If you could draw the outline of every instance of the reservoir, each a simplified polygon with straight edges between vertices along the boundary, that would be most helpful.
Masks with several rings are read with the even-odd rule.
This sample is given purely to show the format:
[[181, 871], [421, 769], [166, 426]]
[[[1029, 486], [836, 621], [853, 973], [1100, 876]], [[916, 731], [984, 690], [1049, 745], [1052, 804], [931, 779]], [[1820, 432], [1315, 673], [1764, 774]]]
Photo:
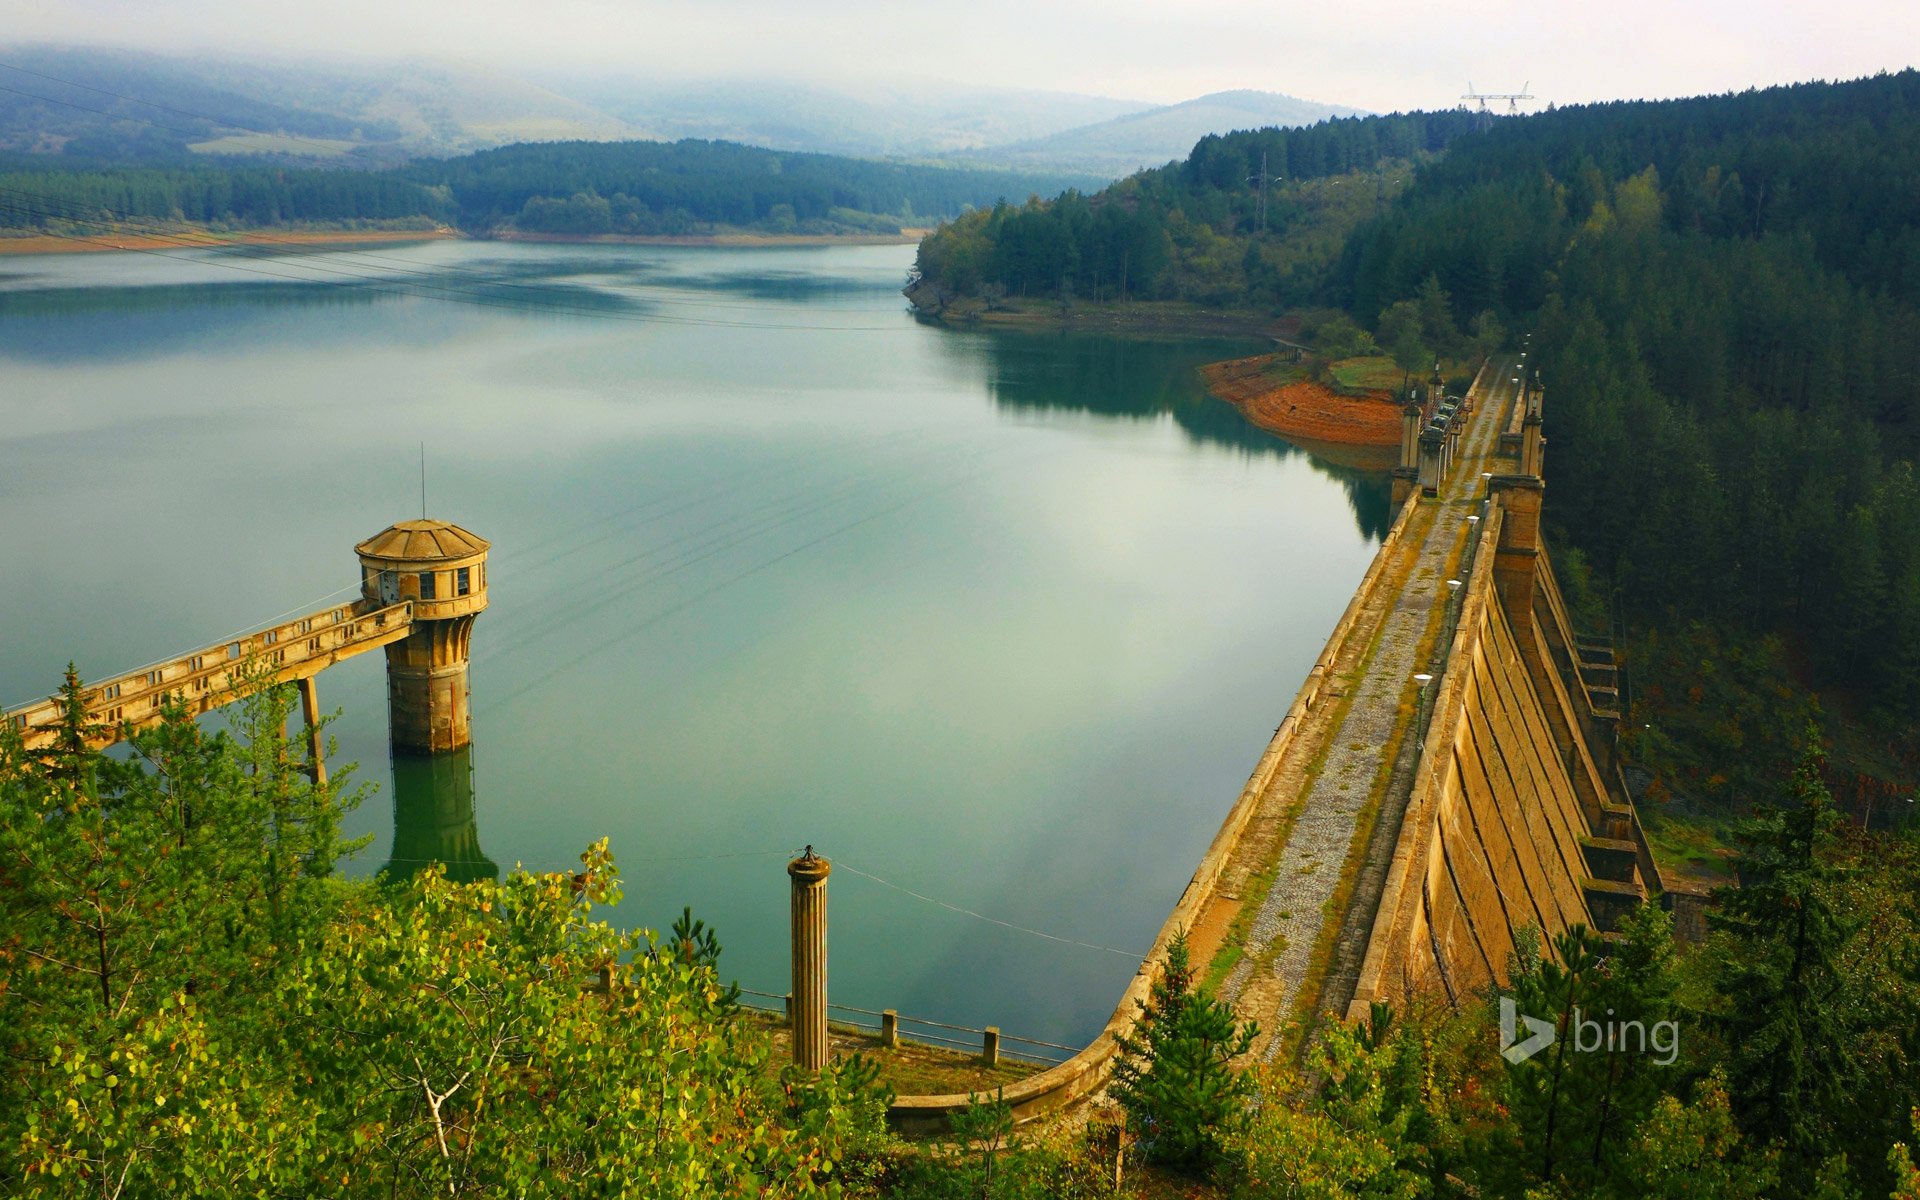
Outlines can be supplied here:
[[470, 871], [572, 868], [585, 845], [607, 836], [626, 884], [613, 921], [662, 930], [687, 906], [720, 933], [723, 972], [764, 993], [787, 990], [786, 858], [809, 842], [830, 859], [830, 993], [834, 1002], [1079, 1045], [1100, 1029], [1360, 579], [1388, 520], [1385, 479], [1322, 462], [1251, 426], [1200, 387], [1195, 367], [1263, 349], [1258, 342], [944, 329], [915, 322], [900, 296], [913, 248], [563, 246], [451, 241], [355, 248], [248, 248], [0, 257], [0, 696], [8, 706], [48, 693], [71, 658], [86, 679], [118, 672], [353, 595], [356, 541], [421, 512], [423, 443], [427, 511], [490, 539], [489, 607], [473, 629], [473, 748], [437, 761], [389, 759], [382, 656], [366, 654], [318, 676], [339, 752], [369, 793], [347, 828], [373, 840], [346, 869], [360, 875], [442, 856]]

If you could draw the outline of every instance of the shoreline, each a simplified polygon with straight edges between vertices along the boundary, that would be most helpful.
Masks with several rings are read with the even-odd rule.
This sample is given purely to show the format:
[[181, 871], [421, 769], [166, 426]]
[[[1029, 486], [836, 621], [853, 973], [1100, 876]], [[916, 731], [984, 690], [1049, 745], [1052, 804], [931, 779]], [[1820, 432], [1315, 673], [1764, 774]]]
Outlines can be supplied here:
[[910, 309], [917, 320], [958, 330], [986, 328], [1070, 332], [1130, 333], [1154, 335], [1251, 337], [1281, 342], [1288, 322], [1264, 313], [1242, 310], [1216, 310], [1148, 304], [1083, 304], [1066, 311], [1008, 306], [990, 309], [974, 304], [931, 309], [914, 302]]
[[730, 247], [820, 246], [837, 245], [917, 245], [929, 230], [904, 229], [898, 234], [776, 234], [747, 231], [681, 235], [633, 235], [611, 234], [574, 235], [510, 231], [479, 240], [526, 243]]
[[1238, 409], [1250, 423], [1309, 448], [1321, 447], [1322, 456], [1374, 469], [1390, 469], [1397, 462], [1401, 423], [1400, 406], [1386, 393], [1369, 391], [1358, 395], [1343, 395], [1315, 379], [1277, 380], [1266, 371], [1282, 357], [1269, 354], [1210, 364], [1200, 370], [1210, 393]]
[[288, 245], [391, 244], [405, 242], [457, 239], [460, 235], [451, 229], [395, 230], [336, 230], [270, 229], [223, 232], [187, 228], [172, 232], [158, 233], [113, 232], [79, 237], [44, 234], [0, 237], [0, 255], [71, 253], [93, 253], [163, 249], [215, 248], [234, 245]]
[[321, 246], [455, 240], [567, 244], [616, 244], [740, 248], [790, 246], [872, 245], [917, 245], [926, 231], [904, 230], [899, 234], [767, 234], [740, 232], [693, 235], [582, 235], [510, 233], [479, 239], [445, 225], [435, 229], [395, 230], [256, 229], [237, 231], [215, 231], [189, 227], [167, 232], [111, 232], [79, 236], [33, 233], [0, 237], [0, 256], [13, 255], [191, 249], [243, 245]]

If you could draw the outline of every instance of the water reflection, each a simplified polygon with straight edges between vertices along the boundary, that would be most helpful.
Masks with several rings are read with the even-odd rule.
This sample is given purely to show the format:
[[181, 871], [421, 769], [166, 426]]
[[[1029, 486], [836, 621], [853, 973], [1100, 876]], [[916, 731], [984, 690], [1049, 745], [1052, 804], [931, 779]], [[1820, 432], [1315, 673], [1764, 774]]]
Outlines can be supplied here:
[[0, 278], [0, 317], [10, 329], [6, 357], [49, 363], [137, 361], [179, 351], [182, 346], [266, 342], [283, 338], [292, 312], [365, 311], [374, 305], [407, 300], [445, 301], [485, 310], [519, 312], [533, 315], [647, 317], [658, 312], [656, 300], [632, 291], [612, 290], [556, 274], [548, 265], [532, 262], [451, 273], [389, 255], [310, 253], [297, 260], [279, 252], [182, 251], [131, 264], [137, 283], [108, 285], [71, 284], [53, 270]]
[[443, 863], [448, 880], [464, 882], [498, 878], [500, 868], [480, 847], [474, 804], [471, 745], [456, 751], [428, 756], [397, 755], [392, 759], [394, 829], [391, 856], [383, 871], [394, 880], [410, 877], [431, 862]]
[[1013, 412], [1071, 411], [1118, 419], [1150, 420], [1168, 417], [1194, 444], [1224, 447], [1244, 455], [1285, 457], [1305, 453], [1313, 469], [1340, 482], [1362, 534], [1372, 541], [1383, 538], [1391, 524], [1389, 460], [1378, 463], [1351, 448], [1303, 448], [1249, 423], [1233, 406], [1209, 394], [1196, 375], [1201, 364], [1242, 356], [1259, 347], [1241, 339], [1169, 340], [1080, 333], [1042, 334], [998, 331], [977, 336], [984, 342], [988, 390], [999, 410]]

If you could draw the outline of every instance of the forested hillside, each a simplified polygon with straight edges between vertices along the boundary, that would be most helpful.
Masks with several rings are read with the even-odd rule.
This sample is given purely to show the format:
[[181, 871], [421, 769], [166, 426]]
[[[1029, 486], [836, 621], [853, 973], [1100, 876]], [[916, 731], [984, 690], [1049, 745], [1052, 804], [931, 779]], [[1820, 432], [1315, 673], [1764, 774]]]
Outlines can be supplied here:
[[[1858, 713], [1878, 712], [1891, 749], [1911, 755], [1920, 689], [1920, 495], [1911, 466], [1920, 443], [1920, 72], [1836, 84], [1810, 84], [1674, 102], [1636, 102], [1565, 108], [1476, 131], [1456, 115], [1377, 118], [1203, 140], [1184, 164], [1136, 176], [1097, 195], [968, 215], [922, 245], [923, 304], [969, 294], [1181, 299], [1256, 309], [1314, 304], [1340, 306], [1398, 358], [1465, 349], [1469, 330], [1534, 328], [1548, 398], [1550, 516], [1657, 647], [1645, 699], [1658, 710], [1662, 689], [1747, 691], [1747, 713], [1638, 723], [1637, 741], [1658, 759], [1668, 730], [1707, 746], [1732, 769], [1700, 772], [1706, 791], [1749, 783], [1739, 765], [1772, 760], [1799, 708], [1754, 699], [1754, 678], [1683, 681], [1729, 653], [1729, 640], [1759, 638], [1757, 657]], [[1381, 206], [1312, 202], [1346, 181], [1330, 175], [1418, 159], [1412, 182]], [[1290, 181], [1269, 198], [1271, 231], [1255, 237], [1260, 150]]]
[[[1491, 137], [1467, 139], [1350, 242], [1332, 294], [1370, 321], [1436, 277], [1460, 317], [1487, 308], [1540, 331], [1552, 515], [1642, 622], [1658, 629], [1704, 687], [1701, 620], [1720, 638], [1742, 631], [1780, 635], [1775, 652], [1840, 703], [1880, 710], [1896, 743], [1910, 748], [1920, 691], [1920, 495], [1912, 466], [1920, 441], [1920, 74], [1911, 71], [1838, 85], [1814, 84], [1669, 103], [1622, 103], [1571, 109], [1502, 125]], [[1775, 753], [1724, 723], [1700, 731], [1731, 764]], [[1640, 722], [1646, 751], [1660, 753], [1661, 722]]]
[[681, 234], [733, 228], [788, 232], [897, 231], [902, 222], [959, 214], [963, 209], [1083, 182], [1058, 176], [916, 166], [813, 154], [784, 153], [719, 142], [572, 142], [517, 145], [455, 158], [417, 163], [396, 171], [365, 169], [299, 169], [253, 166], [126, 167], [13, 155], [0, 160], [0, 228], [57, 230], [77, 222], [96, 232], [101, 223], [171, 221], [238, 228], [292, 224], [451, 223], [480, 234], [505, 228], [564, 234]]
[[101, 225], [125, 221], [176, 222], [244, 227], [308, 223], [382, 222], [409, 219], [438, 222], [450, 218], [454, 210], [448, 196], [386, 171], [196, 166], [179, 168], [50, 166], [45, 159], [9, 156], [0, 159], [0, 229], [58, 230], [79, 221], [91, 233]]
[[729, 143], [688, 139], [680, 142], [576, 142], [523, 144], [408, 168], [403, 174], [426, 186], [446, 188], [464, 228], [483, 228], [511, 218], [523, 228], [567, 232], [682, 232], [697, 223], [779, 227], [831, 220], [847, 214], [872, 214], [897, 222], [952, 215], [1006, 198], [1053, 191], [1079, 181], [1052, 175], [927, 167], [816, 154], [779, 152]]
[[[1475, 124], [1469, 114], [1449, 112], [1338, 119], [1303, 128], [1269, 129], [1202, 138], [1185, 162], [1139, 173], [1091, 196], [1071, 191], [1055, 201], [1001, 206], [953, 221], [923, 242], [918, 266], [927, 288], [914, 298], [924, 307], [937, 307], [955, 298], [988, 295], [1187, 300], [1210, 304], [1285, 305], [1305, 304], [1320, 295], [1352, 229], [1376, 214], [1410, 178], [1412, 164], [1443, 149]], [[1262, 235], [1260, 190], [1248, 180], [1262, 171], [1263, 156], [1270, 185], [1265, 198], [1266, 232]]]

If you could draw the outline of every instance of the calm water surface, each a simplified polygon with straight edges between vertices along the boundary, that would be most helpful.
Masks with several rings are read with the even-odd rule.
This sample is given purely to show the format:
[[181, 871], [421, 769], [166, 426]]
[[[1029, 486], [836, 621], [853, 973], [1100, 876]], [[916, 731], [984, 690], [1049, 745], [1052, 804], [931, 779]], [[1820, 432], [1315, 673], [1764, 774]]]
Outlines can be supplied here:
[[[834, 1000], [1078, 1044], [1098, 1029], [1248, 774], [1385, 530], [1385, 481], [1322, 464], [1247, 425], [1196, 385], [1197, 364], [1259, 348], [1246, 343], [957, 332], [916, 325], [898, 295], [911, 247], [732, 250], [436, 244], [313, 253], [175, 252], [0, 258], [0, 702], [44, 695], [70, 657], [89, 678], [115, 673], [349, 593], [357, 574], [353, 543], [420, 510], [419, 443], [427, 442], [428, 508], [493, 540], [489, 608], [474, 629], [474, 748], [431, 762], [388, 759], [381, 655], [365, 655], [319, 677], [341, 751], [374, 790], [351, 824], [375, 839], [353, 871], [441, 856], [467, 871], [568, 865], [592, 839], [609, 836], [627, 881], [619, 921], [664, 927], [686, 903], [721, 931], [727, 968], [751, 989], [785, 991], [785, 855], [810, 841], [839, 864], [830, 885]], [[1064, 938], [1050, 941], [907, 893]]]

